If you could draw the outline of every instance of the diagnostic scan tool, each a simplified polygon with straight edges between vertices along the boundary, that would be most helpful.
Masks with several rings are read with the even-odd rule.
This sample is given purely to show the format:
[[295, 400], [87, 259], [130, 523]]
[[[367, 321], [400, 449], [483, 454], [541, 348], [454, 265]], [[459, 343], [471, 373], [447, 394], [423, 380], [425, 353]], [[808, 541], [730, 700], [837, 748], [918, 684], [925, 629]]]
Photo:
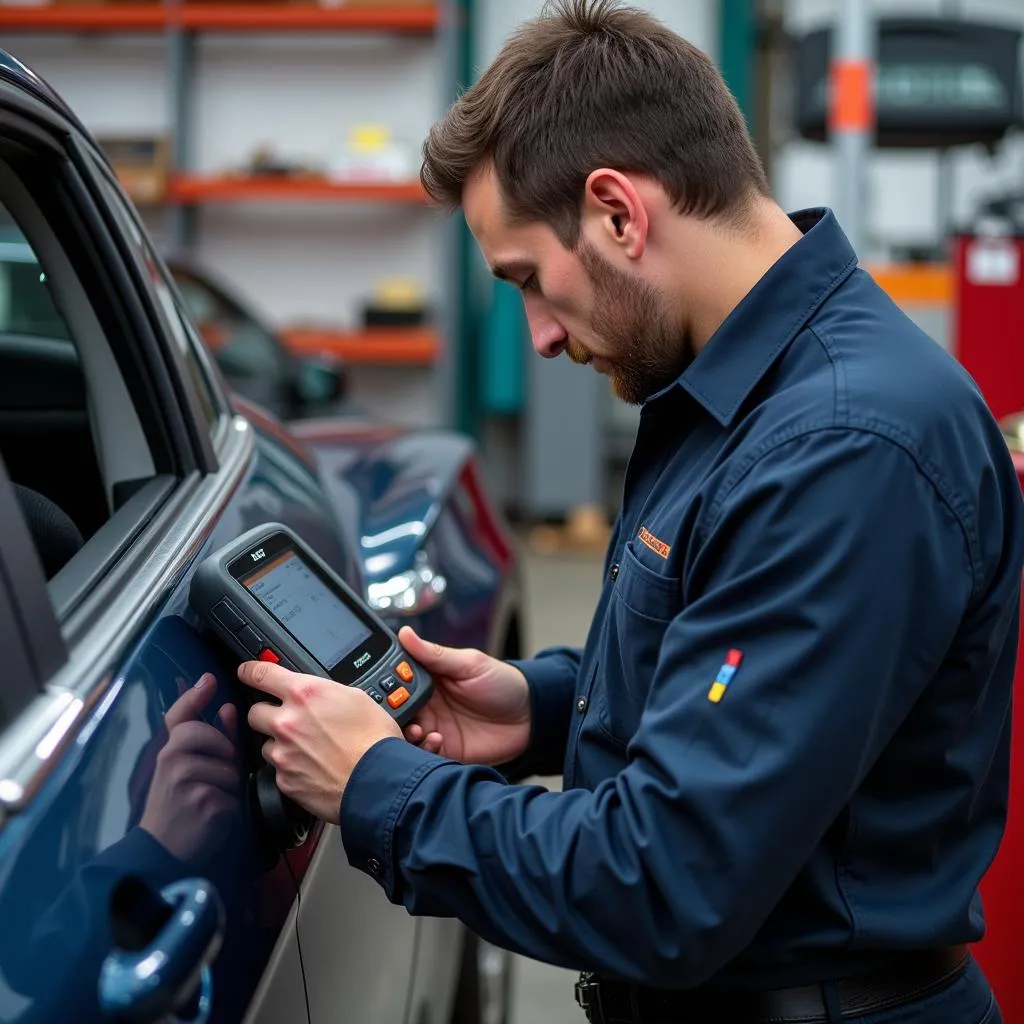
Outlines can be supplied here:
[[404, 652], [395, 635], [325, 562], [284, 525], [267, 523], [250, 531], [206, 559], [193, 576], [189, 601], [201, 618], [243, 660], [262, 660], [362, 689], [403, 725], [415, 716], [429, 696], [433, 685], [429, 674]]

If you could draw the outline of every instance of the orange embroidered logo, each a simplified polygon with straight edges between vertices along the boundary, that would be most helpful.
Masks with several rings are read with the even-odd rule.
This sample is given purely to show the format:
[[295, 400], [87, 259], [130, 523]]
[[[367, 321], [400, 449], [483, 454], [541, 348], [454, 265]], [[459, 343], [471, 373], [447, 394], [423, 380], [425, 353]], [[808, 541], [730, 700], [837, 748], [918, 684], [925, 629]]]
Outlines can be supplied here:
[[638, 538], [642, 543], [661, 557], [667, 560], [671, 550], [671, 546], [660, 540], [643, 527], [638, 534]]

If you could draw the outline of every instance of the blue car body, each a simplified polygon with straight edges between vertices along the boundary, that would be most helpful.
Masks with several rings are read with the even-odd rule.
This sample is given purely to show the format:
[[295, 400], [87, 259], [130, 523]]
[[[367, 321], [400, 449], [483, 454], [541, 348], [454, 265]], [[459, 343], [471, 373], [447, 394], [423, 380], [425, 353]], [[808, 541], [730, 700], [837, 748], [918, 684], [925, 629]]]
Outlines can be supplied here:
[[[190, 577], [203, 557], [260, 522], [287, 523], [358, 591], [383, 594], [377, 607], [396, 624], [406, 621], [443, 643], [514, 654], [518, 639], [516, 568], [506, 531], [486, 501], [470, 443], [447, 432], [407, 433], [358, 422], [314, 421], [287, 428], [254, 406], [228, 395], [211, 361], [199, 350], [191, 352], [218, 407], [211, 435], [217, 468], [179, 474], [129, 536], [107, 576], [137, 558], [140, 572], [120, 580], [106, 603], [76, 625], [74, 606], [62, 617], [59, 578], [48, 585], [62, 642], [53, 641], [52, 672], [36, 671], [35, 690], [0, 727], [0, 1019], [11, 1024], [58, 1021], [165, 1020], [225, 1022], [243, 1020], [296, 911], [296, 900], [326, 829], [316, 826], [300, 846], [282, 851], [263, 829], [249, 779], [259, 763], [260, 738], [250, 733], [232, 658], [202, 630], [187, 600]], [[0, 109], [44, 107], [76, 146], [99, 155], [70, 110], [32, 73], [0, 51]], [[382, 952], [410, 1023], [418, 1019], [415, 943]], [[400, 588], [425, 566], [448, 585], [435, 601], [420, 605]], [[0, 638], [23, 636], [25, 615], [15, 610]], [[190, 705], [193, 685], [211, 675], [203, 700]], [[83, 606], [108, 584], [100, 570]], [[216, 761], [217, 783], [200, 777]], [[0, 575], [13, 555], [0, 547]], [[306, 1020], [306, 1006], [295, 1006], [293, 1020]], [[123, 622], [110, 618], [124, 605]], [[349, 871], [338, 854], [337, 871]]]

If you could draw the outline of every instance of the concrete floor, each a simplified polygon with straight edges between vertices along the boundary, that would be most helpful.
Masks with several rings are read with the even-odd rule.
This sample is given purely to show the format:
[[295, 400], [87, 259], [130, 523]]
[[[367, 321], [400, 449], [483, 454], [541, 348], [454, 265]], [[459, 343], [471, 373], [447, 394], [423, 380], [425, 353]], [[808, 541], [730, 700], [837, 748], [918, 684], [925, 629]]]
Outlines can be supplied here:
[[[525, 648], [530, 653], [555, 644], [583, 645], [601, 585], [602, 561], [600, 557], [578, 556], [538, 557], [529, 553], [523, 548], [526, 624]], [[512, 1024], [583, 1024], [584, 1019], [574, 1000], [573, 991], [576, 974], [519, 957], [516, 966]], [[553, 789], [559, 788], [560, 779], [537, 780]]]

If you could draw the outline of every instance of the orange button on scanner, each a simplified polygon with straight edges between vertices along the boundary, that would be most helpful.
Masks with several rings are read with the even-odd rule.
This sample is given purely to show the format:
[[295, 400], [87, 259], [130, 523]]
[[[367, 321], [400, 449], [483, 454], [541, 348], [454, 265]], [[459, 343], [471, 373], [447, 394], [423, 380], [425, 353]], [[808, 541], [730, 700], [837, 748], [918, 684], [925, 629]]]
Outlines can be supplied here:
[[412, 682], [414, 678], [414, 674], [413, 670], [407, 661], [402, 661], [396, 666], [395, 671], [396, 674], [402, 681], [407, 683]]
[[280, 663], [280, 657], [275, 652], [268, 648], [264, 648], [258, 655], [258, 660], [275, 664]]
[[386, 697], [391, 708], [396, 709], [401, 706], [409, 699], [410, 695], [409, 691], [404, 687], [400, 687]]

